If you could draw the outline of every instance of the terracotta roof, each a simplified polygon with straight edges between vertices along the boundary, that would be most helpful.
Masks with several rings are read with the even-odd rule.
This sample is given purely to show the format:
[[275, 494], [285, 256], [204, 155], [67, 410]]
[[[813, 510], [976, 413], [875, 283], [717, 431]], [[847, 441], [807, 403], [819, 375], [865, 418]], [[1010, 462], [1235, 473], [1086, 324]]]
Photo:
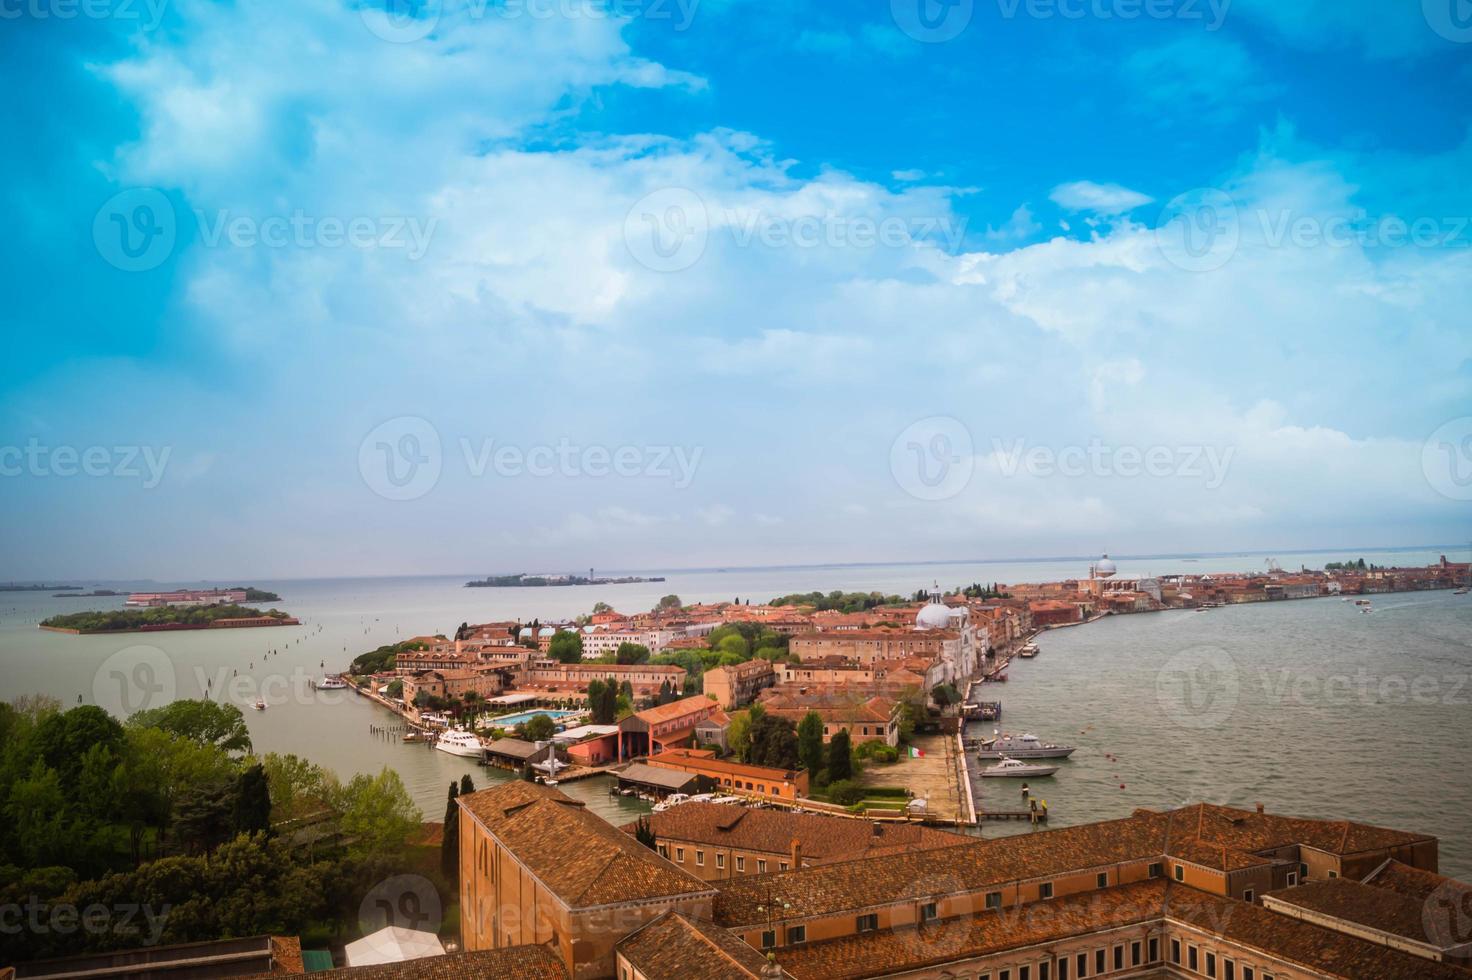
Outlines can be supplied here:
[[1434, 839], [1430, 835], [1411, 833], [1347, 821], [1326, 821], [1263, 813], [1212, 804], [1198, 804], [1172, 811], [1181, 817], [1195, 821], [1195, 835], [1204, 842], [1221, 844], [1238, 850], [1255, 852], [1292, 844], [1304, 844], [1329, 853], [1341, 855], [1358, 853]]
[[472, 951], [411, 960], [399, 963], [340, 968], [315, 974], [319, 977], [350, 977], [354, 980], [481, 980], [488, 977], [514, 977], [518, 980], [568, 980], [569, 975], [562, 959], [545, 946], [524, 945], [491, 950]]
[[[876, 824], [847, 818], [690, 801], [648, 818], [657, 838], [775, 853], [789, 853], [794, 840], [799, 841], [804, 862], [815, 865], [887, 854], [966, 844], [970, 839], [957, 834], [909, 824], [893, 823]], [[632, 834], [635, 825], [630, 823], [623, 829]]]
[[636, 717], [651, 724], [660, 723], [678, 719], [690, 714], [715, 708], [719, 710], [716, 702], [704, 695], [696, 695], [637, 712]]
[[662, 858], [554, 788], [516, 780], [458, 798], [459, 805], [494, 836], [557, 897], [573, 908], [677, 895], [710, 894], [709, 886]]
[[649, 763], [657, 767], [661, 765], [683, 769], [697, 768], [710, 772], [717, 772], [770, 781], [791, 781], [798, 778], [799, 772], [730, 761], [716, 758], [709, 750], [692, 750], [675, 748], [666, 750], [646, 758]]
[[1427, 935], [1424, 901], [1342, 877], [1308, 882], [1295, 887], [1268, 892], [1261, 897], [1270, 908], [1276, 902], [1421, 942], [1444, 945]]
[[1399, 861], [1389, 860], [1365, 878], [1365, 883], [1419, 900], [1424, 901], [1439, 893], [1450, 891], [1472, 894], [1472, 886], [1435, 873], [1411, 867]]
[[924, 926], [881, 930], [845, 938], [777, 950], [777, 962], [797, 980], [845, 980], [886, 975], [1095, 932], [1104, 929], [1147, 922], [1160, 918], [1168, 884], [1155, 880], [1081, 894], [1024, 907], [938, 921]]
[[663, 915], [619, 942], [616, 948], [636, 970], [653, 980], [688, 977], [703, 980], [743, 980], [760, 976], [766, 960], [759, 952], [726, 930], [708, 922], [693, 920], [680, 913], [671, 912]]

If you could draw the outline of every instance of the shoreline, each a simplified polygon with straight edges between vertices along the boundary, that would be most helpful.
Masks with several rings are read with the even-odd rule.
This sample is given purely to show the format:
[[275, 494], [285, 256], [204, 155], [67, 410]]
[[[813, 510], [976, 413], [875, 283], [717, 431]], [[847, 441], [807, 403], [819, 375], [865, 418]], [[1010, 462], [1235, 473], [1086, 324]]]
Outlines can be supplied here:
[[126, 629], [110, 630], [83, 630], [75, 628], [38, 624], [38, 629], [50, 632], [72, 635], [110, 635], [222, 629], [240, 629], [265, 628], [283, 626], [300, 626], [301, 622], [293, 616], [271, 622], [258, 622], [240, 623], [220, 622], [201, 624], [155, 624]]

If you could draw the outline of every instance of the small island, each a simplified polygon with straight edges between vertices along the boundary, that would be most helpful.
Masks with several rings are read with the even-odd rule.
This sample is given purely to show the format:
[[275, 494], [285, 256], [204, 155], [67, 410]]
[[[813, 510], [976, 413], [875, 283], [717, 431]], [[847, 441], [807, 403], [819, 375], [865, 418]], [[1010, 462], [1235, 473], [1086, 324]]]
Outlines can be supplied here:
[[600, 577], [572, 575], [540, 576], [530, 576], [524, 573], [508, 575], [489, 576], [484, 579], [467, 582], [465, 587], [548, 587], [650, 583], [665, 582], [665, 577]]
[[90, 611], [54, 616], [42, 621], [39, 625], [44, 630], [76, 634], [87, 634], [281, 626], [300, 625], [298, 620], [276, 609], [263, 612], [259, 609], [231, 604], [203, 606], [163, 606], [133, 609]]
[[20, 584], [12, 582], [0, 584], [0, 592], [32, 592], [80, 589], [80, 586], [57, 584]]
[[53, 597], [65, 598], [100, 597], [112, 597], [125, 594], [113, 590], [101, 589], [97, 589], [90, 592], [72, 591], [57, 592], [53, 593]]

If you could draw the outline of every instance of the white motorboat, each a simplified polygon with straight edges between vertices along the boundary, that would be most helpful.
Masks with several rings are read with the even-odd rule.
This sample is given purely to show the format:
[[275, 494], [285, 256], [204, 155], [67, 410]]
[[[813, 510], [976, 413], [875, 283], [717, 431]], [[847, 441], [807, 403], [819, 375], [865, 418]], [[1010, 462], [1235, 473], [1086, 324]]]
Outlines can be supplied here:
[[436, 741], [434, 747], [449, 754], [463, 757], [482, 758], [483, 746], [479, 738], [474, 733], [458, 729], [453, 729], [442, 733]]
[[334, 690], [345, 689], [350, 685], [339, 676], [325, 676], [323, 679], [317, 682], [316, 687], [321, 690]]
[[1028, 643], [1022, 647], [1019, 653], [1020, 657], [1025, 658], [1032, 658], [1037, 656], [1040, 651], [1039, 647], [1033, 643]]
[[1000, 735], [994, 731], [994, 737], [981, 741], [978, 758], [983, 760], [998, 759], [1042, 758], [1066, 758], [1075, 751], [1075, 747], [1043, 742], [1035, 735], [1028, 733], [1017, 735], [1008, 733]]
[[982, 769], [981, 776], [985, 778], [1039, 778], [1052, 775], [1057, 772], [1059, 767], [1026, 763], [1016, 759], [1002, 758], [999, 764]]
[[688, 800], [688, 795], [683, 793], [673, 793], [660, 802], [654, 805], [653, 812], [657, 813], [661, 813]]
[[253, 708], [258, 711], [262, 711], [266, 710], [267, 706], [266, 702], [263, 700], [258, 700], [253, 704]]

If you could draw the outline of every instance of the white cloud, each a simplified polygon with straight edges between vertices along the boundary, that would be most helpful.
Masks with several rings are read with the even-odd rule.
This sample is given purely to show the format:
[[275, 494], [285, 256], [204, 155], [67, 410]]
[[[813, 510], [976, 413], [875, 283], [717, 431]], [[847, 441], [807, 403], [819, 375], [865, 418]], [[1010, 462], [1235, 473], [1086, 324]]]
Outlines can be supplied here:
[[1115, 184], [1102, 184], [1084, 180], [1057, 185], [1050, 193], [1050, 199], [1063, 208], [1074, 212], [1087, 211], [1105, 215], [1119, 215], [1149, 203], [1154, 199], [1146, 195]]

